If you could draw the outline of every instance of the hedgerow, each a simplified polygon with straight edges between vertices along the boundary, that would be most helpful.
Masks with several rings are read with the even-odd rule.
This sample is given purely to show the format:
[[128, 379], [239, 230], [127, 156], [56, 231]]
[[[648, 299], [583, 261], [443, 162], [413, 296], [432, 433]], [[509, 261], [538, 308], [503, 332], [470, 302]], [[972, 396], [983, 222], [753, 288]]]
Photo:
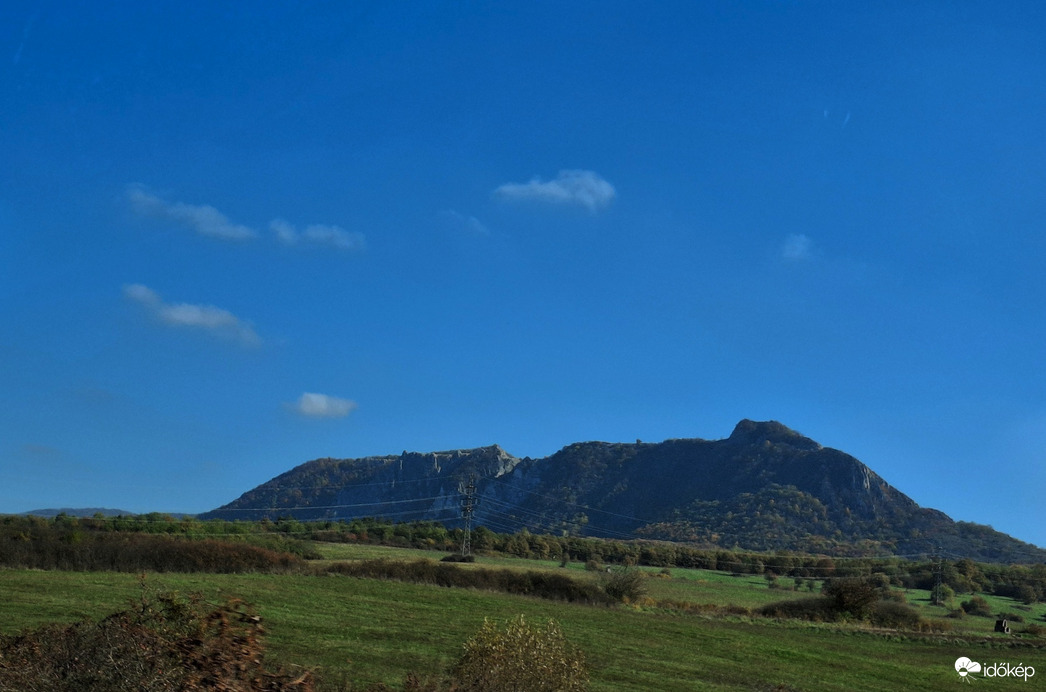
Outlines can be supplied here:
[[506, 569], [462, 568], [451, 564], [425, 560], [404, 561], [380, 559], [338, 563], [322, 568], [321, 574], [338, 574], [364, 578], [386, 579], [448, 587], [469, 588], [532, 596], [546, 599], [593, 604], [607, 604], [613, 601], [598, 585], [575, 580], [567, 575], [544, 571], [519, 571]]

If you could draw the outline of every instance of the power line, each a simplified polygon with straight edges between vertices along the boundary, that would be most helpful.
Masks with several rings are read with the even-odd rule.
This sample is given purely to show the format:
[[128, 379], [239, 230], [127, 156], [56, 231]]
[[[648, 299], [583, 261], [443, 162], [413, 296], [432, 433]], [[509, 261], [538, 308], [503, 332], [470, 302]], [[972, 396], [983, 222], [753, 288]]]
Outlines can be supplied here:
[[470, 476], [465, 488], [464, 497], [461, 501], [462, 515], [464, 522], [464, 534], [461, 555], [467, 557], [471, 556], [471, 530], [473, 515], [475, 508], [478, 503], [476, 496], [476, 478], [474, 474]]
[[439, 495], [421, 498], [415, 498], [400, 500], [387, 500], [364, 503], [329, 505], [317, 505], [274, 507], [238, 508], [224, 508], [214, 511], [229, 512], [266, 512], [287, 511], [321, 509], [339, 509], [409, 503], [416, 502], [425, 502], [438, 499], [444, 499], [446, 496]]

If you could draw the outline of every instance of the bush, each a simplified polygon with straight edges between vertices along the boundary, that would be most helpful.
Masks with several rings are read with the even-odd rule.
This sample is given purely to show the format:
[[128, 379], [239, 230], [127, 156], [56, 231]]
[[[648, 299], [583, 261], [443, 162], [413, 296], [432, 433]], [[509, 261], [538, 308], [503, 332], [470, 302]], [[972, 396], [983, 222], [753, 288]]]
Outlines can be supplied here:
[[847, 614], [856, 618], [863, 618], [869, 614], [873, 605], [882, 597], [882, 592], [877, 584], [870, 580], [858, 578], [839, 578], [825, 583], [822, 592], [831, 602], [834, 610], [841, 614]]
[[961, 602], [961, 609], [971, 616], [991, 617], [993, 613], [989, 603], [982, 596], [973, 596], [970, 600]]
[[58, 692], [147, 690], [151, 692], [214, 689], [254, 692], [310, 692], [314, 688], [309, 672], [296, 677], [281, 671], [266, 671], [262, 658], [260, 619], [244, 604], [235, 600], [215, 609], [206, 608], [198, 599], [183, 599], [169, 593], [143, 601], [131, 610], [117, 613], [97, 623], [86, 621], [71, 625], [52, 625], [11, 637], [0, 637], [0, 690], [46, 690]]
[[946, 620], [938, 619], [931, 619], [929, 620], [923, 620], [918, 624], [917, 628], [919, 632], [930, 633], [946, 633], [952, 631], [953, 625]]
[[472, 555], [464, 555], [460, 553], [454, 553], [441, 558], [440, 562], [463, 563], [474, 563], [476, 558]]
[[522, 615], [505, 623], [504, 630], [486, 618], [480, 631], [464, 645], [464, 652], [453, 671], [454, 679], [462, 692], [569, 692], [586, 690], [588, 685], [588, 673], [583, 653], [566, 642], [558, 623], [550, 619], [543, 628], [529, 625]]
[[889, 600], [883, 600], [874, 604], [871, 610], [870, 618], [872, 623], [882, 627], [912, 629], [918, 628], [921, 618], [917, 611], [905, 604]]
[[626, 568], [612, 572], [603, 579], [602, 584], [603, 590], [610, 599], [625, 602], [633, 602], [643, 597], [646, 593], [646, 588], [644, 582], [645, 578], [642, 572], [638, 570]]
[[838, 613], [835, 609], [831, 600], [825, 597], [816, 597], [793, 600], [780, 601], [763, 606], [756, 611], [760, 615], [765, 617], [786, 619], [797, 619], [818, 622], [833, 621], [838, 618]]
[[1027, 625], [1023, 628], [1022, 632], [1033, 636], [1041, 636], [1046, 635], [1046, 627], [1033, 623]]
[[1018, 587], [1014, 597], [1018, 600], [1022, 601], [1026, 606], [1037, 602], [1040, 598], [1040, 594], [1035, 588], [1028, 584], [1023, 584]]
[[951, 601], [955, 594], [954, 590], [948, 585], [943, 583], [931, 589], [931, 603], [943, 605], [947, 604]]

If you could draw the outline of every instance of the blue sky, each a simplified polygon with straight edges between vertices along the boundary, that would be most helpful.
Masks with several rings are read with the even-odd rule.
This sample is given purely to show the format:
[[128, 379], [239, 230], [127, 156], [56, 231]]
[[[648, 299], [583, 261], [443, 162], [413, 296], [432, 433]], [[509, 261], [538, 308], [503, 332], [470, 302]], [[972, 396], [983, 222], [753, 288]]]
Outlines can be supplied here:
[[726, 437], [739, 419], [776, 420], [854, 455], [918, 502], [1046, 546], [1046, 372], [1040, 363], [1046, 335], [1046, 137], [1046, 6], [1032, 2], [775, 2], [717, 3], [5, 3], [0, 23], [0, 512], [59, 506], [109, 506], [135, 511], [207, 511], [306, 460], [500, 444], [517, 456], [544, 456], [573, 441]]

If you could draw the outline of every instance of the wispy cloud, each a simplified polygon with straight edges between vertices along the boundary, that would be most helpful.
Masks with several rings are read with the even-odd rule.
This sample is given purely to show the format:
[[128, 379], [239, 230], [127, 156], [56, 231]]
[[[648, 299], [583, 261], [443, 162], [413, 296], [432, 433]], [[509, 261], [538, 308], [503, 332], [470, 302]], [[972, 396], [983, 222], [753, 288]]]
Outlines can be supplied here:
[[463, 214], [454, 210], [445, 210], [439, 213], [445, 219], [456, 229], [464, 231], [467, 233], [478, 236], [490, 236], [490, 230], [479, 219], [474, 216]]
[[615, 187], [593, 171], [581, 170], [561, 170], [554, 180], [544, 181], [537, 177], [526, 183], [505, 183], [494, 190], [494, 196], [510, 200], [525, 200], [559, 204], [571, 204], [583, 206], [593, 213], [608, 206], [616, 195]]
[[300, 232], [290, 223], [281, 219], [275, 219], [270, 224], [270, 228], [277, 240], [286, 245], [292, 245], [302, 242], [310, 244], [326, 246], [345, 251], [361, 251], [366, 247], [365, 237], [362, 233], [354, 231], [348, 231], [338, 226], [317, 224], [307, 226]]
[[812, 238], [804, 234], [790, 234], [786, 238], [781, 248], [781, 255], [785, 260], [794, 261], [803, 261], [812, 259], [814, 250]]
[[311, 418], [344, 418], [351, 414], [357, 407], [356, 402], [346, 399], [323, 394], [305, 392], [296, 401], [288, 406], [300, 415]]
[[127, 189], [127, 196], [134, 210], [141, 215], [165, 219], [190, 228], [198, 234], [228, 240], [246, 240], [256, 237], [257, 233], [252, 229], [244, 225], [234, 223], [213, 206], [188, 204], [181, 202], [169, 202], [154, 194], [142, 185], [130, 185]]
[[202, 330], [221, 337], [230, 338], [246, 346], [258, 346], [262, 341], [249, 322], [237, 317], [227, 310], [213, 306], [183, 303], [166, 303], [155, 291], [141, 284], [130, 284], [123, 287], [124, 297], [142, 306], [155, 318], [167, 325], [177, 328], [185, 328]]
[[30, 33], [34, 24], [39, 15], [35, 14], [30, 16], [25, 25], [22, 32], [22, 41], [18, 46], [13, 59], [13, 64], [18, 65], [21, 59], [24, 48], [29, 38]]
[[38, 458], [55, 458], [63, 456], [63, 452], [58, 448], [48, 445], [42, 444], [26, 443], [21, 446], [21, 450], [26, 456]]

